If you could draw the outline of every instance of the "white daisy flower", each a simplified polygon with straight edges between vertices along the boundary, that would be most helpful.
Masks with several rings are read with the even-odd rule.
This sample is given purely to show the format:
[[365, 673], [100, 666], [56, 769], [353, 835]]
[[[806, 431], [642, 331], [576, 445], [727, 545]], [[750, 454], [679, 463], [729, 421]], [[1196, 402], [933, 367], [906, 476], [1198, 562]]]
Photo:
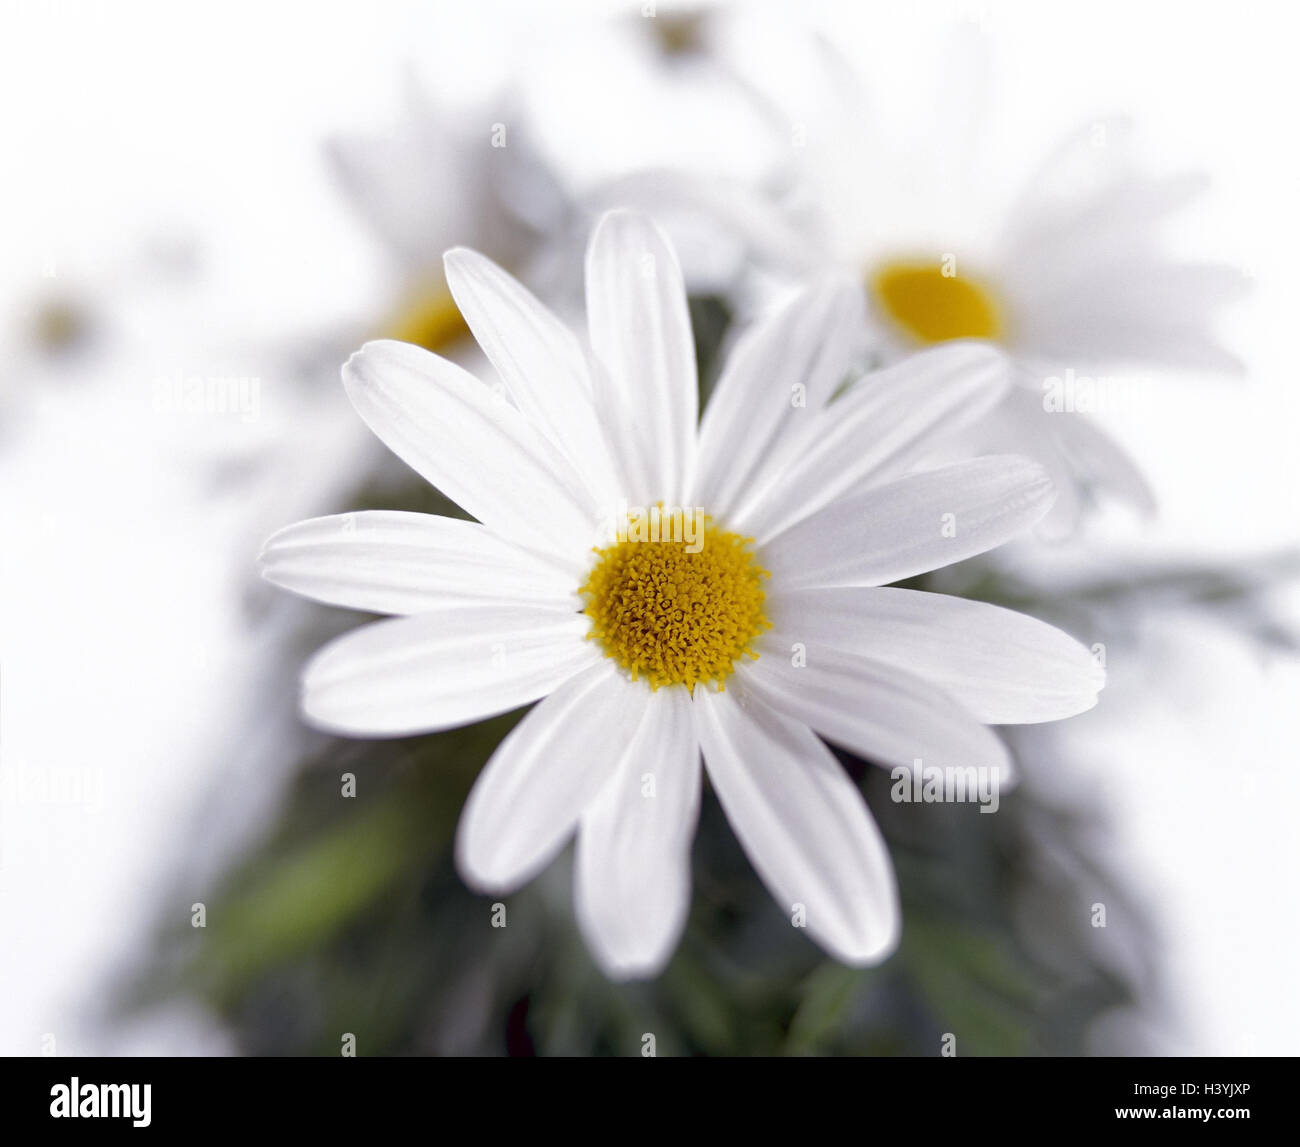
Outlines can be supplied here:
[[1003, 357], [985, 345], [954, 342], [864, 377], [833, 400], [861, 317], [861, 288], [838, 280], [812, 287], [739, 341], [698, 426], [694, 347], [679, 264], [663, 233], [643, 215], [616, 210], [597, 224], [585, 262], [589, 349], [514, 279], [482, 255], [460, 248], [446, 254], [447, 277], [458, 306], [501, 380], [494, 388], [447, 360], [397, 341], [370, 342], [343, 367], [344, 384], [359, 414], [392, 450], [479, 521], [383, 511], [322, 518], [287, 527], [267, 542], [262, 571], [271, 582], [328, 603], [397, 616], [372, 623], [324, 647], [303, 674], [303, 711], [314, 725], [351, 736], [399, 736], [451, 728], [538, 702], [493, 753], [463, 811], [456, 844], [457, 866], [472, 888], [500, 895], [522, 886], [576, 837], [576, 917], [601, 967], [613, 978], [654, 975], [669, 959], [685, 922], [690, 894], [690, 854], [704, 767], [741, 844], [778, 902], [832, 955], [852, 965], [880, 960], [896, 944], [900, 916], [890, 859], [861, 795], [818, 734], [884, 766], [947, 765], [1011, 772], [1011, 759], [990, 725], [1060, 719], [1093, 706], [1103, 677], [1086, 649], [1056, 628], [989, 604], [884, 586], [999, 545], [1047, 511], [1054, 493], [1042, 468], [1017, 456], [985, 458], [909, 474], [916, 453], [999, 402], [1006, 381]]
[[[1154, 368], [1238, 372], [1241, 364], [1212, 337], [1212, 321], [1223, 304], [1241, 296], [1247, 283], [1240, 271], [1224, 264], [1183, 262], [1171, 256], [1159, 241], [1159, 226], [1208, 186], [1199, 173], [1157, 175], [1142, 161], [1131, 123], [1121, 117], [1098, 118], [1069, 135], [1009, 197], [991, 178], [989, 152], [979, 149], [989, 71], [983, 32], [964, 25], [938, 65], [917, 73], [937, 86], [932, 100], [923, 92], [892, 92], [886, 105], [835, 47], [817, 39], [809, 61], [796, 54], [790, 40], [757, 28], [734, 47], [729, 61], [739, 74], [760, 77], [749, 88], [767, 109], [787, 160], [786, 185], [763, 220], [752, 196], [714, 214], [716, 224], [747, 232], [754, 252], [768, 267], [800, 280], [833, 269], [848, 271], [865, 282], [875, 347], [884, 360], [953, 339], [982, 338], [999, 344], [1013, 361], [1015, 383], [976, 440], [981, 449], [1015, 449], [1045, 464], [1061, 495], [1051, 517], [1054, 533], [1071, 530], [1093, 491], [1105, 491], [1150, 514], [1154, 499], [1144, 476], [1119, 444], [1091, 417], [1092, 397], [1076, 399], [1076, 380], [1107, 383], [1117, 392], [1140, 384], [1143, 371]], [[806, 90], [785, 92], [798, 58], [819, 98], [810, 106]], [[634, 188], [624, 188], [625, 200], [642, 203]]]
[[458, 242], [486, 251], [500, 264], [531, 271], [545, 257], [542, 238], [567, 223], [573, 208], [531, 142], [515, 96], [508, 91], [475, 108], [446, 107], [434, 99], [409, 71], [402, 79], [400, 112], [388, 131], [332, 138], [329, 147], [330, 163], [353, 206], [386, 248], [401, 281], [386, 334], [444, 352], [467, 333], [444, 278], [441, 255]]

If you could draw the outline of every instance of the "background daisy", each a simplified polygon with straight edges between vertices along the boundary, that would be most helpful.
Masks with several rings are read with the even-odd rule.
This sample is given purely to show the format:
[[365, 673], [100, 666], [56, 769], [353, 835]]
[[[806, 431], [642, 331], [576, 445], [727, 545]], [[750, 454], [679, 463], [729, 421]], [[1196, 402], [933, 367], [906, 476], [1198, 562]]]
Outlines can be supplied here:
[[997, 152], [987, 144], [996, 122], [989, 109], [994, 80], [986, 32], [974, 19], [934, 34], [926, 66], [899, 82], [872, 81], [829, 37], [777, 37], [769, 20], [755, 20], [719, 50], [769, 117], [777, 146], [786, 153], [784, 178], [776, 175], [766, 219], [748, 196], [737, 210], [717, 209], [719, 225], [744, 232], [767, 268], [798, 277], [833, 267], [860, 276], [867, 285], [873, 351], [886, 359], [954, 338], [989, 338], [1012, 355], [1017, 386], [972, 442], [976, 448], [1020, 449], [1046, 464], [1062, 491], [1049, 525], [1056, 536], [1072, 530], [1093, 492], [1104, 490], [1148, 514], [1155, 510], [1149, 484], [1123, 448], [1092, 419], [1099, 408], [1126, 409], [1152, 368], [1240, 373], [1240, 361], [1217, 342], [1214, 327], [1221, 307], [1246, 293], [1243, 272], [1222, 262], [1188, 262], [1168, 253], [1160, 227], [1208, 186], [1201, 173], [1156, 171], [1127, 117], [1092, 117], [1059, 141], [1013, 190], [989, 170]]

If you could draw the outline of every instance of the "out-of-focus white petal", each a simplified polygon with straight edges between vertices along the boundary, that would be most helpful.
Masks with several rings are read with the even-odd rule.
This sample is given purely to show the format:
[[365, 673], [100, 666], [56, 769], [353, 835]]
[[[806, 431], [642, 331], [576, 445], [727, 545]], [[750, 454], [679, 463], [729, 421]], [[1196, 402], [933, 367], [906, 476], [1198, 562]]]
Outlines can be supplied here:
[[536, 706], [502, 742], [476, 781], [461, 817], [456, 840], [457, 867], [468, 884], [481, 891], [508, 892], [526, 883], [554, 857], [570, 836], [581, 815], [609, 781], [641, 723], [651, 694], [646, 684], [626, 681], [606, 658], [566, 682]]
[[695, 352], [683, 278], [675, 253], [660, 229], [646, 215], [618, 209], [603, 216], [592, 235], [586, 258], [586, 301], [591, 344], [600, 369], [594, 381], [597, 405], [624, 475], [626, 496], [632, 505], [650, 505], [660, 500], [680, 505], [693, 478], [698, 406]]
[[1239, 271], [1224, 265], [1182, 263], [1169, 258], [1162, 247], [1159, 224], [1205, 191], [1209, 180], [1199, 171], [1153, 176], [1143, 173], [1131, 123], [1119, 119], [1088, 122], [1049, 157], [1009, 212], [998, 244], [996, 278], [1014, 316], [1015, 354], [1091, 370], [1107, 362], [1147, 363], [1160, 366], [1240, 373], [1243, 366], [1237, 357], [1217, 344], [1209, 330], [1211, 312], [1242, 295], [1248, 284]]
[[1116, 319], [1128, 316], [1165, 326], [1202, 322], [1212, 310], [1247, 296], [1250, 282], [1239, 269], [1225, 264], [1176, 262], [1145, 252], [1107, 251], [1108, 258], [1096, 257], [1091, 263], [1060, 274], [1037, 290], [1031, 304], [1039, 314], [1111, 316]]
[[789, 464], [764, 470], [730, 519], [731, 527], [753, 535], [760, 544], [861, 484], [877, 485], [916, 465], [937, 440], [964, 428], [994, 407], [1002, 399], [1011, 380], [1006, 357], [988, 343], [952, 342], [917, 353], [892, 366], [865, 376], [802, 428], [789, 447]]
[[1219, 344], [1208, 327], [1210, 319], [1202, 313], [1185, 312], [1157, 315], [1152, 313], [1104, 311], [1065, 305], [1054, 311], [1039, 309], [1025, 315], [1022, 332], [1015, 349], [1030, 363], [1045, 362], [1077, 364], [1104, 376], [1105, 368], [1099, 364], [1119, 362], [1168, 368], [1211, 371], [1229, 375], [1240, 375], [1245, 368], [1239, 357]]
[[446, 253], [444, 262], [449, 288], [472, 333], [520, 410], [562, 450], [575, 469], [583, 475], [596, 503], [611, 507], [620, 496], [593, 401], [586, 356], [574, 334], [511, 275], [476, 251], [458, 247]]
[[560, 608], [538, 605], [475, 604], [446, 607], [418, 615], [375, 622], [334, 640], [313, 657], [303, 673], [303, 713], [312, 723], [332, 732], [376, 737], [409, 735], [464, 725], [526, 704], [549, 692], [600, 655], [584, 638], [590, 622], [580, 614]]
[[595, 958], [607, 975], [616, 980], [656, 975], [671, 957], [687, 917], [690, 897], [690, 849], [698, 814], [700, 790], [700, 754], [688, 695], [683, 688], [667, 688], [652, 695], [642, 723], [611, 780], [582, 815], [577, 841], [575, 902], [578, 922]]
[[342, 368], [345, 387], [358, 413], [391, 450], [441, 491], [503, 538], [553, 558], [564, 569], [581, 573], [596, 537], [601, 513], [579, 475], [548, 438], [506, 399], [457, 365], [410, 344], [382, 340], [368, 343]]
[[402, 106], [395, 123], [373, 134], [330, 139], [326, 152], [341, 187], [396, 260], [413, 275], [428, 274], [443, 249], [452, 241], [465, 241], [466, 234], [479, 226], [478, 216], [490, 191], [482, 149], [472, 146], [468, 138], [455, 130], [453, 117], [445, 116], [410, 72], [401, 79]]
[[1026, 277], [1024, 282], [1051, 283], [1083, 266], [1096, 263], [1099, 256], [1126, 258], [1136, 250], [1154, 250], [1153, 238], [1160, 221], [1197, 198], [1209, 185], [1204, 173], [1184, 172], [1158, 178], [1110, 175], [1108, 184], [1087, 190], [1086, 183], [1078, 185], [1065, 197], [1056, 197], [1041, 186], [1030, 185], [1022, 199], [1022, 209], [1009, 212], [1001, 246], [1003, 263], [1018, 267]]
[[1100, 494], [1113, 495], [1148, 517], [1156, 512], [1156, 499], [1145, 477], [1123, 447], [1088, 416], [1078, 411], [1047, 409], [1044, 395], [1025, 385], [1013, 387], [1004, 401], [975, 432], [974, 447], [1012, 450], [1027, 455], [1046, 469], [1058, 496], [1050, 511], [1038, 524], [1035, 532], [1049, 540], [1060, 540], [1073, 535], [1087, 506]]
[[[892, 588], [805, 589], [783, 593], [774, 605], [774, 625], [791, 642], [800, 642], [809, 664], [816, 666], [824, 649], [854, 653], [920, 677], [946, 693], [982, 723], [1015, 724], [1063, 719], [1093, 707], [1105, 676], [1087, 648], [1066, 633], [1033, 617], [983, 602], [939, 594]], [[865, 694], [861, 699], [864, 708], [871, 701]], [[776, 662], [785, 654], [779, 645]]]
[[1121, 445], [1085, 415], [1076, 413], [1061, 417], [1058, 426], [1059, 440], [1071, 466], [1086, 485], [1104, 490], [1118, 497], [1146, 516], [1155, 515], [1157, 508], [1155, 496], [1144, 475]]
[[722, 291], [733, 288], [746, 253], [757, 262], [786, 272], [813, 273], [824, 254], [812, 248], [806, 235], [770, 197], [744, 180], [702, 175], [666, 168], [643, 169], [596, 184], [581, 196], [581, 207], [593, 214], [620, 207], [649, 212], [669, 232], [692, 289]]
[[1012, 454], [975, 459], [914, 475], [839, 499], [788, 529], [761, 547], [761, 561], [770, 573], [774, 591], [817, 586], [872, 586], [894, 582], [968, 558], [1000, 545], [1038, 521], [1050, 507], [1055, 493], [1044, 469], [1036, 463]]
[[[1005, 278], [1016, 315], [1015, 353], [1029, 365], [1060, 364], [1062, 368], [1105, 377], [1112, 373], [1107, 363], [1209, 370], [1238, 375], [1245, 369], [1239, 358], [1217, 342], [1213, 330], [1213, 313], [1248, 293], [1249, 283], [1239, 270], [1223, 264], [1179, 264], [1154, 251], [1131, 251], [1123, 244], [1111, 249], [1089, 252], [1088, 261], [1054, 266], [1054, 274], [1046, 280], [1037, 264], [1006, 269]], [[1041, 383], [1045, 371], [1032, 381]]]
[[365, 511], [306, 520], [280, 530], [267, 541], [260, 559], [262, 576], [276, 585], [311, 598], [347, 608], [387, 614], [417, 614], [446, 605], [485, 600], [506, 604], [529, 600], [561, 607], [575, 597], [572, 579], [493, 534], [482, 524], [428, 514], [390, 511]]
[[858, 966], [880, 961], [895, 947], [901, 922], [891, 858], [861, 796], [828, 749], [805, 724], [782, 715], [751, 693], [739, 698], [735, 689], [717, 693], [696, 689], [694, 711], [707, 771], [728, 819], [748, 857], [784, 912], [792, 917], [800, 911], [811, 937], [841, 961]]
[[803, 425], [814, 420], [847, 375], [862, 337], [865, 302], [860, 284], [836, 278], [810, 286], [771, 316], [754, 324], [735, 345], [705, 409], [700, 430], [700, 455], [695, 497], [713, 513], [726, 518], [765, 474], [773, 471], [788, 457], [788, 445]]

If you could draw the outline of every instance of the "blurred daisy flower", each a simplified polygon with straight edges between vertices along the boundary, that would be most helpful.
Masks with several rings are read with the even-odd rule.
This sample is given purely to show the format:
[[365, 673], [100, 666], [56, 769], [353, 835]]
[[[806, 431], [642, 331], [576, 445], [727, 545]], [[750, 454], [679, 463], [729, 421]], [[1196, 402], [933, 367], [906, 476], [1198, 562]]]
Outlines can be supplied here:
[[328, 603], [391, 615], [326, 645], [304, 671], [303, 711], [316, 726], [349, 735], [386, 737], [447, 729], [538, 702], [494, 752], [462, 813], [455, 855], [472, 888], [502, 894], [529, 882], [576, 833], [576, 913], [598, 963], [614, 979], [654, 975], [670, 958], [687, 916], [702, 759], [735, 834], [774, 897], [827, 951], [850, 965], [879, 961], [896, 945], [900, 919], [891, 861], [861, 795], [818, 734], [882, 765], [973, 767], [1010, 780], [1011, 758], [990, 725], [1063, 719], [1093, 706], [1103, 677], [1086, 648], [1049, 624], [985, 603], [883, 586], [993, 548], [1041, 518], [1054, 496], [1043, 468], [1015, 455], [979, 458], [916, 474], [917, 456], [1000, 401], [1007, 383], [1004, 357], [982, 343], [952, 342], [866, 375], [836, 397], [863, 312], [860, 286], [832, 279], [813, 285], [738, 341], [698, 427], [695, 353], [681, 270], [669, 241], [645, 215], [616, 210], [597, 224], [585, 260], [589, 348], [506, 272], [477, 252], [456, 248], [445, 257], [448, 288], [500, 380], [493, 387], [440, 356], [394, 341], [370, 342], [343, 367], [345, 387], [362, 419], [400, 457], [479, 521], [397, 512], [368, 512], [316, 519], [285, 528], [267, 543], [261, 569], [270, 582]]
[[[554, 160], [556, 145], [547, 149], [544, 126], [522, 111], [519, 98], [507, 91], [471, 111], [442, 106], [408, 73], [403, 84], [401, 111], [388, 131], [334, 138], [329, 147], [330, 162], [349, 201], [388, 253], [398, 284], [383, 305], [380, 335], [466, 360], [474, 348], [445, 276], [442, 252], [464, 245], [483, 253], [529, 286], [553, 299], [563, 315], [580, 312], [582, 304], [582, 251], [593, 224], [605, 211], [622, 205], [625, 173], [605, 171], [584, 179]], [[673, 238], [693, 291], [722, 293], [736, 284], [747, 251], [732, 230], [721, 232], [711, 222], [712, 210], [721, 209], [737, 185], [666, 166], [630, 176], [641, 199], [656, 203], [655, 216]], [[566, 135], [557, 151], [570, 161], [580, 144]], [[618, 66], [635, 71], [633, 60], [619, 61]]]
[[559, 186], [528, 140], [523, 122], [508, 92], [471, 111], [438, 106], [411, 73], [403, 81], [401, 110], [389, 131], [335, 138], [328, 147], [331, 164], [347, 197], [390, 255], [400, 284], [391, 301], [384, 334], [431, 349], [445, 350], [468, 333], [448, 289], [442, 266], [442, 252], [457, 244], [470, 245], [523, 275], [538, 254], [543, 237], [567, 224], [569, 207]]
[[[568, 202], [528, 142], [526, 125], [510, 93], [501, 91], [473, 106], [450, 106], [434, 98], [411, 68], [401, 78], [398, 110], [388, 128], [336, 136], [327, 143], [327, 159], [348, 202], [387, 255], [378, 297], [364, 296], [344, 314], [260, 348], [269, 376], [265, 404], [253, 428], [242, 427], [238, 447], [225, 469], [241, 479], [231, 490], [247, 508], [248, 526], [258, 545], [275, 523], [337, 507], [366, 482], [406, 481], [392, 470], [337, 388], [319, 386], [323, 368], [333, 369], [340, 356], [369, 336], [391, 337], [474, 362], [474, 343], [447, 287], [441, 253], [456, 244], [471, 244], [535, 283], [552, 231], [567, 224]], [[335, 463], [326, 474], [304, 471], [303, 452], [326, 454]]]
[[[782, 99], [779, 73], [793, 70], [790, 37], [739, 36], [725, 58], [738, 77], [762, 75], [744, 86], [765, 109], [789, 158], [785, 183], [758, 226], [752, 197], [716, 215], [719, 225], [746, 231], [755, 253], [768, 269], [800, 281], [834, 267], [862, 277], [876, 351], [884, 360], [955, 339], [989, 339], [1010, 354], [1015, 384], [976, 438], [979, 449], [1015, 449], [1043, 462], [1061, 493], [1050, 520], [1054, 533], [1072, 529], [1093, 491], [1105, 490], [1149, 514], [1155, 505], [1146, 480], [1122, 448], [1088, 416], [1093, 402], [1071, 392], [1072, 379], [1095, 381], [1099, 367], [1119, 390], [1141, 381], [1115, 371], [1162, 367], [1237, 372], [1241, 365], [1211, 335], [1212, 320], [1221, 306], [1242, 294], [1247, 280], [1227, 265], [1178, 262], [1158, 240], [1158, 226], [1206, 188], [1200, 174], [1154, 175], [1141, 164], [1130, 123], [1118, 118], [1092, 121], [1065, 139], [1009, 200], [990, 185], [987, 156], [979, 148], [988, 71], [982, 32], [966, 25], [951, 42], [947, 59], [925, 73], [936, 78], [934, 101], [894, 94], [890, 107], [907, 107], [912, 121], [904, 133], [882, 116], [854, 67], [830, 44], [817, 40], [810, 61], [822, 99], [810, 107], [799, 94]], [[746, 52], [757, 45], [781, 58], [762, 60]]]

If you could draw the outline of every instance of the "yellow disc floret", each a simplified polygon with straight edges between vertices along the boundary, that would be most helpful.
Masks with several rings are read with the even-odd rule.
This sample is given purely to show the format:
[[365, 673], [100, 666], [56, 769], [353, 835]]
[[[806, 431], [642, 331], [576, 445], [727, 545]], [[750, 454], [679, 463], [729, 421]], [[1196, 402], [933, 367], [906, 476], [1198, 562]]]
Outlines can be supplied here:
[[442, 351], [469, 334], [468, 327], [446, 286], [436, 285], [412, 291], [387, 325], [385, 337], [411, 343], [433, 351]]
[[654, 690], [665, 685], [683, 685], [691, 690], [699, 683], [721, 687], [741, 657], [758, 658], [752, 643], [770, 624], [764, 614], [764, 582], [768, 574], [758, 565], [751, 548], [752, 539], [719, 529], [701, 513], [695, 538], [664, 532], [662, 540], [636, 540], [635, 530], [620, 530], [618, 542], [596, 551], [597, 561], [579, 591], [592, 624], [588, 637], [599, 642], [605, 653], [637, 679], [646, 679]]
[[871, 282], [874, 295], [886, 314], [911, 337], [923, 344], [964, 338], [996, 339], [1004, 333], [1004, 323], [998, 306], [990, 292], [979, 283], [955, 273], [955, 268], [944, 264], [919, 261], [898, 261], [886, 264], [875, 273]]

